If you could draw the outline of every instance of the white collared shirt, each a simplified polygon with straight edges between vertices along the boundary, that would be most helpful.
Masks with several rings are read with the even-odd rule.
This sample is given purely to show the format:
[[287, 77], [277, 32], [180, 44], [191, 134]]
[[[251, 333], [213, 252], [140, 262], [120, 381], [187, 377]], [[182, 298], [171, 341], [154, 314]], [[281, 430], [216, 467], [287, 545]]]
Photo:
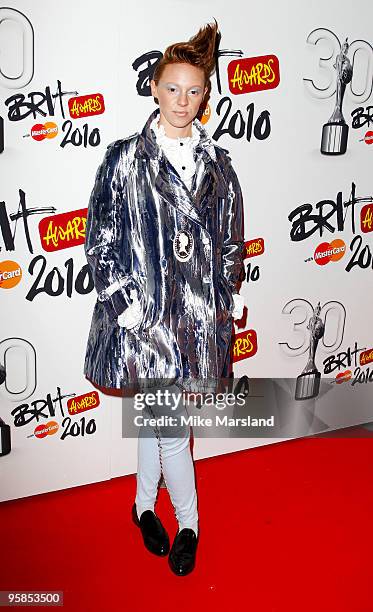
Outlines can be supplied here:
[[162, 149], [171, 163], [177, 171], [187, 187], [190, 190], [195, 171], [194, 150], [199, 141], [200, 137], [199, 132], [195, 125], [192, 122], [192, 136], [184, 137], [171, 138], [167, 136], [163, 125], [158, 126], [158, 116], [150, 124], [151, 129], [155, 132], [157, 143]]

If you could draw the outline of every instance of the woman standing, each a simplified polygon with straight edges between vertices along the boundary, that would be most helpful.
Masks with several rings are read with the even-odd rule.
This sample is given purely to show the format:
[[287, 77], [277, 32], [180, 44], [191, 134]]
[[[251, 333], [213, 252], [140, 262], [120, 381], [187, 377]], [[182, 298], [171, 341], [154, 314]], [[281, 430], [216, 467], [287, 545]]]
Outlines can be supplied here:
[[[218, 31], [216, 23], [208, 24], [187, 42], [170, 45], [155, 69], [150, 89], [159, 107], [150, 116], [141, 132], [110, 144], [97, 174], [88, 209], [85, 250], [98, 294], [89, 335], [84, 370], [87, 378], [99, 386], [121, 388], [162, 381], [174, 391], [208, 392], [216, 389], [220, 378], [228, 376], [231, 369], [230, 350], [233, 320], [242, 316], [243, 304], [237, 290], [243, 259], [244, 236], [242, 195], [238, 179], [227, 151], [213, 142], [196, 116], [211, 87], [210, 77], [215, 68]], [[172, 432], [159, 428], [142, 431], [138, 442], [137, 494], [131, 515], [140, 527], [146, 547], [155, 554], [164, 555], [169, 552], [169, 538], [159, 518], [154, 512], [159, 480], [162, 473], [174, 507], [179, 527], [169, 554], [169, 563], [174, 574], [185, 575], [194, 569], [198, 538], [198, 515], [193, 463], [189, 447], [190, 426]], [[153, 405], [152, 414], [162, 414], [163, 407]]]

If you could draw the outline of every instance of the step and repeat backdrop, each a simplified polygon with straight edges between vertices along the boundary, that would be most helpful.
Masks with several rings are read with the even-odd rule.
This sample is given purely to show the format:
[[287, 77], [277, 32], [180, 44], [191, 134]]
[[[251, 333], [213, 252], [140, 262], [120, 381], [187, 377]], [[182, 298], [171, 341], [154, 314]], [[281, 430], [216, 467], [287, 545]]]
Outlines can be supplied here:
[[[97, 292], [84, 254], [87, 208], [97, 169], [109, 143], [140, 131], [156, 106], [149, 87], [154, 68], [168, 44], [186, 40], [215, 17], [222, 33], [211, 95], [201, 121], [214, 142], [228, 150], [242, 187], [245, 210], [245, 273], [240, 291], [246, 301], [243, 317], [234, 323], [233, 352], [235, 382], [251, 392], [264, 378], [274, 378], [270, 398], [278, 407], [287, 396], [286, 424], [302, 418], [307, 427], [294, 430], [299, 435], [373, 421], [371, 384], [373, 380], [372, 292], [373, 266], [373, 41], [371, 35], [373, 5], [361, 0], [353, 5], [344, 1], [268, 1], [265, 14], [260, 3], [237, 1], [144, 2], [130, 5], [116, 1], [81, 3], [18, 0], [0, 8], [0, 304], [0, 500], [7, 500], [137, 472], [136, 437], [123, 438], [122, 399], [95, 387], [84, 377], [84, 356]], [[274, 429], [274, 435], [256, 436], [254, 427], [241, 437], [195, 437], [194, 459], [276, 442], [287, 437]]]

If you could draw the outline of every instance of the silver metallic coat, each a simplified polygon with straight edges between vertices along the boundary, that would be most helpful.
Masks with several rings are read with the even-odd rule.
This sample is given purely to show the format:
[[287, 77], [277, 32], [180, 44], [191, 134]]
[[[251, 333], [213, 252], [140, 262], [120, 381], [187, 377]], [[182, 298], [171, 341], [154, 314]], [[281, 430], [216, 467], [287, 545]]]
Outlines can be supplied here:
[[[88, 208], [85, 244], [85, 252], [93, 277], [98, 296], [94, 309], [88, 340], [84, 368], [85, 376], [99, 386], [117, 388], [132, 386], [145, 379], [171, 380], [186, 390], [215, 390], [214, 381], [230, 374], [233, 298], [243, 265], [244, 249], [244, 226], [242, 192], [227, 150], [215, 144], [197, 119], [193, 121], [200, 133], [200, 140], [195, 149], [196, 170], [190, 192], [158, 144], [150, 123], [159, 113], [158, 107], [150, 116], [141, 132], [111, 143], [97, 172]], [[130, 303], [130, 290], [136, 288], [142, 305], [143, 317], [139, 325], [130, 330], [119, 326], [117, 318]], [[181, 261], [175, 256], [173, 242], [178, 230], [189, 232], [195, 245], [189, 261]]]

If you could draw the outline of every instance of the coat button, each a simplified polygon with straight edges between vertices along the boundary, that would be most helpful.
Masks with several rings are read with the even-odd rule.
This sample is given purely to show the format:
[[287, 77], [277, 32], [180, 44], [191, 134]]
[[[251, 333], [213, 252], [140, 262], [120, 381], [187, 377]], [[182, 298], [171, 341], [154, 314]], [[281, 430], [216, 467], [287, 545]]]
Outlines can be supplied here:
[[210, 283], [211, 281], [210, 276], [204, 276], [202, 280], [203, 280], [203, 283]]

